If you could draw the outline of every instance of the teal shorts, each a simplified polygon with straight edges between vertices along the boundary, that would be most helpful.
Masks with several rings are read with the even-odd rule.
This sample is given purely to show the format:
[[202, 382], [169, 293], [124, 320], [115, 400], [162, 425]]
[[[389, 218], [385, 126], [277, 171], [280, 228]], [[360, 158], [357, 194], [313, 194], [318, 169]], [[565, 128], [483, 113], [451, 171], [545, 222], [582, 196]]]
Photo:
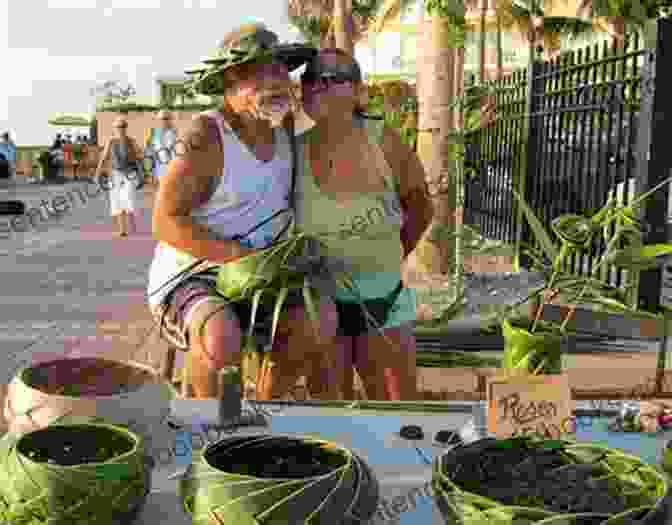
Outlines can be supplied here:
[[[387, 272], [385, 273], [356, 273], [352, 275], [355, 286], [362, 300], [380, 299], [389, 295], [396, 287], [401, 279], [400, 272]], [[380, 328], [395, 328], [416, 321], [417, 317], [416, 310], [417, 304], [416, 291], [411, 288], [403, 288], [390, 309], [386, 321]], [[348, 303], [356, 304], [357, 300], [349, 290], [339, 288], [334, 297], [335, 302]]]

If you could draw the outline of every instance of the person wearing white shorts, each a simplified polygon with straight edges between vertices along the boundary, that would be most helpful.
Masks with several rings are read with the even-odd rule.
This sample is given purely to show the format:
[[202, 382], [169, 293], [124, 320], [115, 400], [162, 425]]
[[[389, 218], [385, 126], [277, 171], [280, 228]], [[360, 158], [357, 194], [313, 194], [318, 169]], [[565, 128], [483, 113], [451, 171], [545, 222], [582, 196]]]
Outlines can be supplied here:
[[118, 236], [125, 237], [131, 232], [136, 232], [135, 217], [137, 187], [142, 174], [138, 167], [137, 159], [142, 158], [142, 153], [136, 141], [127, 135], [127, 121], [120, 116], [114, 122], [113, 126], [116, 133], [116, 137], [111, 138], [106, 144], [98, 165], [95, 176], [98, 181], [102, 165], [110, 155], [112, 165], [110, 182], [108, 186], [111, 214], [118, 228]]

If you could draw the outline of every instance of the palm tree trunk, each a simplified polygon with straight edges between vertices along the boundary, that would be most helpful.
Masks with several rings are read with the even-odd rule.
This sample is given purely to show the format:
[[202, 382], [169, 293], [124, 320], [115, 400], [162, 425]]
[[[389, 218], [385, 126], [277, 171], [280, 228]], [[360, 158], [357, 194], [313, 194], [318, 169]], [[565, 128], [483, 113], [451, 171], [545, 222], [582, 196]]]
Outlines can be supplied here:
[[482, 0], [480, 19], [479, 63], [479, 80], [482, 85], [486, 80], [485, 68], [486, 58], [486, 16], [489, 5], [489, 0]]
[[611, 42], [610, 43], [612, 50], [616, 53], [623, 51], [625, 42], [625, 32], [626, 30], [624, 17], [609, 17], [608, 22]]
[[529, 53], [529, 64], [532, 65], [536, 61], [536, 57], [537, 31], [535, 27], [535, 20], [531, 17], [529, 21], [528, 35]]
[[502, 30], [502, 25], [501, 20], [498, 15], [497, 20], [497, 28], [496, 39], [497, 51], [496, 49], [497, 57], [497, 79], [500, 80], [503, 78], [503, 53]]
[[[449, 107], [461, 93], [463, 85], [464, 49], [446, 47], [451, 28], [444, 18], [434, 14], [429, 23], [422, 22], [429, 37], [425, 42], [426, 57], [417, 63], [422, 65], [418, 70], [419, 125], [418, 142], [418, 153], [429, 179], [430, 193], [434, 209], [434, 225], [447, 227], [441, 239], [433, 238], [434, 249], [431, 258], [432, 273], [439, 273], [459, 277], [458, 269], [462, 266], [459, 241], [452, 236], [458, 232], [462, 217], [462, 208], [459, 202], [459, 162], [450, 156], [449, 147], [455, 141], [447, 135], [458, 128], [460, 123], [459, 113]], [[461, 288], [460, 282], [457, 291]]]
[[334, 21], [333, 19], [334, 28], [335, 46], [345, 51], [352, 56], [354, 56], [354, 27], [352, 17], [352, 0], [335, 0], [334, 5]]

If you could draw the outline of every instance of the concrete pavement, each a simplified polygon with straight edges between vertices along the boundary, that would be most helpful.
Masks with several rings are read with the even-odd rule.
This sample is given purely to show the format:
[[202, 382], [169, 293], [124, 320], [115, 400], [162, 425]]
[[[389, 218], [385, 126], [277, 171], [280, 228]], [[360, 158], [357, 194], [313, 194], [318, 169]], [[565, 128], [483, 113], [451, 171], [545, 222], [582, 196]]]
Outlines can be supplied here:
[[[108, 204], [104, 194], [73, 207], [70, 211], [48, 221], [38, 222], [25, 232], [13, 232], [0, 240], [0, 264], [2, 268], [2, 293], [0, 297], [0, 347], [2, 351], [0, 365], [0, 384], [9, 382], [18, 368], [32, 362], [51, 359], [63, 355], [103, 353], [115, 357], [133, 358], [128, 340], [136, 335], [132, 321], [148, 323], [149, 317], [144, 296], [147, 272], [155, 244], [150, 232], [151, 189], [147, 188], [138, 220], [138, 234], [124, 239], [114, 237]], [[68, 199], [68, 193], [88, 190], [83, 182], [56, 186], [21, 186], [0, 193], [0, 198], [16, 198], [26, 201], [29, 207], [38, 207], [43, 199], [50, 202], [59, 197]], [[117, 333], [102, 330], [101, 322], [119, 320]]]

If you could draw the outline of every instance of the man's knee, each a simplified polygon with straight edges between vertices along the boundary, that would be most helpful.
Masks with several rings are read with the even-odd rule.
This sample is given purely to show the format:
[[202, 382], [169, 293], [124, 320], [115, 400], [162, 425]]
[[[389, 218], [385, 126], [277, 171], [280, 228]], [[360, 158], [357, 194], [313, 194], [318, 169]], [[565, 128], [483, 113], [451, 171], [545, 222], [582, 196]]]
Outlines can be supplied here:
[[214, 368], [218, 370], [227, 366], [236, 366], [240, 365], [241, 343], [241, 333], [239, 321], [230, 308], [216, 303], [205, 303], [194, 315], [190, 323], [190, 336], [192, 349], [200, 353], [204, 352]]

